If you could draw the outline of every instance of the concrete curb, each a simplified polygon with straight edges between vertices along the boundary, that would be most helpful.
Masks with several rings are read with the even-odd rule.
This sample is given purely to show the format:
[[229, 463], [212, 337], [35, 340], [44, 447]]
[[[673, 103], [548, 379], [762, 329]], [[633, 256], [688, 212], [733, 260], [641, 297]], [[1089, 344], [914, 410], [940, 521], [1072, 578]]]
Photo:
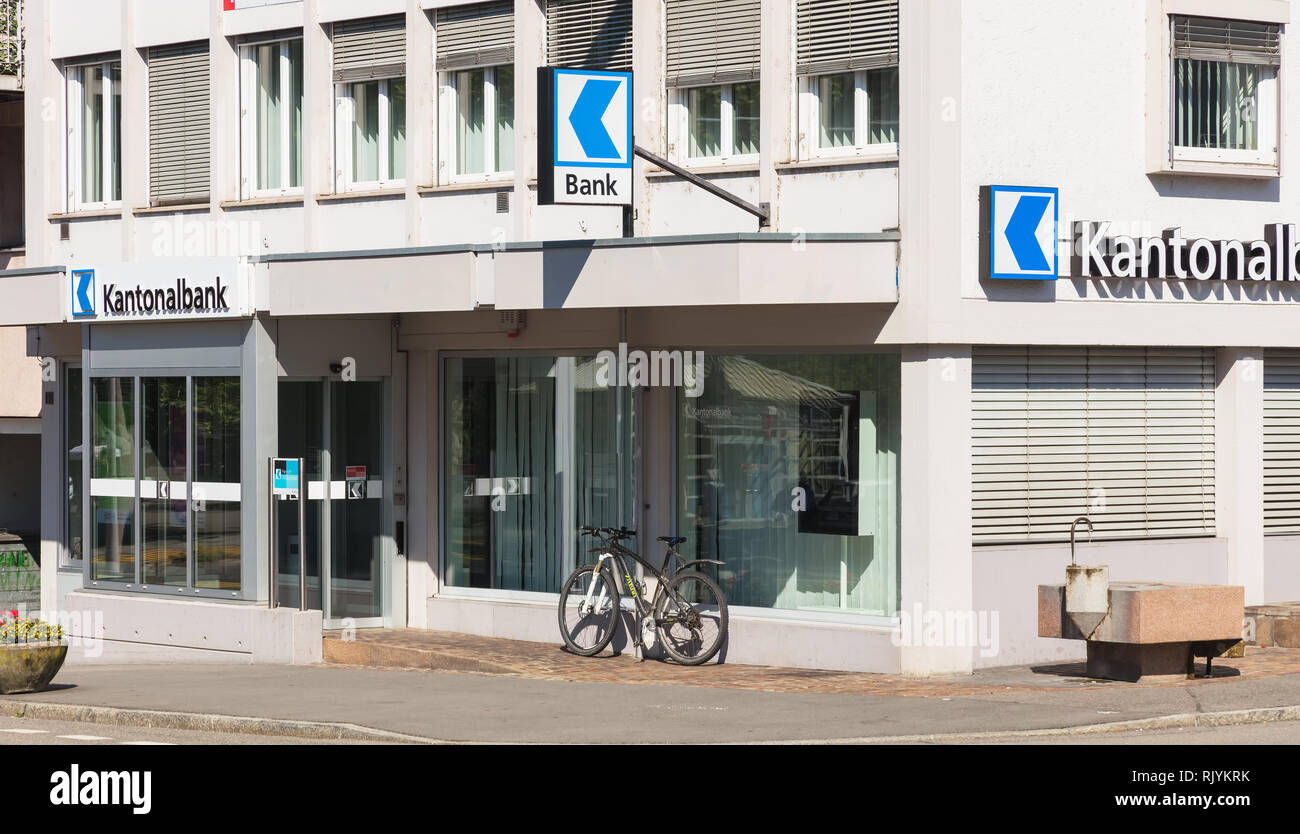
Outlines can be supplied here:
[[1059, 728], [1047, 728], [1028, 730], [989, 731], [969, 733], [925, 734], [866, 737], [847, 739], [830, 739], [754, 742], [754, 744], [870, 744], [955, 743], [1049, 737], [1066, 737], [1140, 731], [1202, 727], [1239, 726], [1283, 721], [1300, 720], [1300, 705], [1204, 713], [1188, 713]]
[[[48, 719], [118, 726], [283, 736], [293, 738], [350, 740], [430, 745], [453, 744], [461, 745], [494, 744], [498, 742], [449, 741], [376, 729], [350, 723], [313, 721], [34, 702], [0, 699], [0, 712], [20, 718]], [[1068, 727], [964, 733], [924, 734], [846, 738], [769, 740], [743, 743], [755, 745], [861, 745], [880, 744], [955, 743], [1051, 737], [1063, 737], [1196, 727], [1238, 726], [1300, 719], [1300, 705], [1207, 713], [1187, 713]]]
[[0, 699], [0, 712], [14, 717], [71, 721], [116, 726], [126, 726], [213, 732], [283, 736], [294, 738], [327, 739], [416, 744], [446, 744], [440, 740], [376, 729], [350, 723], [320, 722], [286, 719], [191, 713], [110, 707], [46, 703]]

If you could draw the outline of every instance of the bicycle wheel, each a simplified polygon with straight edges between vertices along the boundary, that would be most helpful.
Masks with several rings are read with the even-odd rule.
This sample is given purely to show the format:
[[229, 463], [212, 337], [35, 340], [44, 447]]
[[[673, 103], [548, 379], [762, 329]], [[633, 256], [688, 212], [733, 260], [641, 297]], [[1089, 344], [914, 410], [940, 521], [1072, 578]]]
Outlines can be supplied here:
[[726, 638], [728, 618], [726, 601], [720, 589], [709, 577], [697, 572], [685, 572], [672, 580], [657, 601], [655, 617], [664, 649], [673, 660], [684, 665], [698, 665], [707, 662], [720, 650]]
[[558, 614], [561, 635], [568, 650], [582, 656], [595, 656], [608, 645], [618, 625], [619, 599], [616, 586], [610, 578], [607, 570], [597, 571], [593, 564], [576, 569], [565, 582], [560, 595]]

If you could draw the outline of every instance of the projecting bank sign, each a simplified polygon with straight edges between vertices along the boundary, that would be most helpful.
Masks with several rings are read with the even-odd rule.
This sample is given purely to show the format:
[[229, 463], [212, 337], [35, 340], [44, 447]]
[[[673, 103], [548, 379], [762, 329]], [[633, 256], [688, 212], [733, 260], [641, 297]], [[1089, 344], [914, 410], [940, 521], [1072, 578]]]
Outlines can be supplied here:
[[1056, 188], [989, 186], [981, 194], [982, 276], [993, 279], [1048, 280], [1071, 278], [1188, 281], [1300, 281], [1300, 235], [1295, 224], [1276, 223], [1265, 226], [1258, 240], [1188, 238], [1177, 228], [1164, 230], [1159, 236], [1112, 235], [1110, 222], [1084, 221], [1070, 223], [1068, 268], [1062, 273], [1058, 242], [1060, 192]]
[[234, 258], [206, 258], [202, 259], [180, 259], [105, 265], [69, 269], [65, 321], [82, 322], [153, 321], [236, 318], [250, 315], [249, 296], [250, 266]]
[[539, 204], [631, 205], [633, 140], [631, 73], [542, 67], [538, 71], [538, 128]]

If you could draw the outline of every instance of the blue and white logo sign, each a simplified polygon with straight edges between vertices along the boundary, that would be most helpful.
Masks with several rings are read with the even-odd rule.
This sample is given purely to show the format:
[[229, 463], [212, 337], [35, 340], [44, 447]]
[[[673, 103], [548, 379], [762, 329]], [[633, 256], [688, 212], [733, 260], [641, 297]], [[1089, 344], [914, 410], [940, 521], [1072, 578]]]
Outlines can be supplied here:
[[300, 479], [299, 460], [292, 458], [276, 458], [272, 460], [273, 472], [273, 495], [297, 496], [300, 491]]
[[1059, 220], [1059, 188], [992, 186], [988, 189], [990, 227], [987, 232], [989, 266], [988, 277], [998, 279], [1022, 279], [1055, 280], [1058, 275], [1057, 227]]
[[539, 151], [542, 203], [616, 205], [631, 205], [633, 139], [631, 73], [602, 71], [543, 68], [539, 84], [539, 113], [541, 117]]
[[71, 306], [71, 314], [73, 318], [84, 318], [96, 316], [95, 297], [95, 271], [92, 269], [70, 270]]

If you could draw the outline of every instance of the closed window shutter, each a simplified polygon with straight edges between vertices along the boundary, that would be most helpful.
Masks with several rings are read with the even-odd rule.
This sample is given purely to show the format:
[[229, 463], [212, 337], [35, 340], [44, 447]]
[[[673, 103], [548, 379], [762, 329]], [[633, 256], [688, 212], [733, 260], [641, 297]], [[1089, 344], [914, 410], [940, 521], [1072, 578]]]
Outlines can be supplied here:
[[405, 76], [405, 18], [401, 14], [383, 17], [333, 23], [333, 51], [334, 81], [340, 83]]
[[761, 0], [670, 0], [667, 4], [667, 86], [686, 86], [715, 83], [732, 83], [759, 79], [760, 64]]
[[1281, 62], [1280, 40], [1281, 24], [1176, 16], [1173, 20], [1173, 54], [1175, 59], [1184, 59], [1279, 66]]
[[207, 43], [150, 48], [148, 59], [149, 89], [149, 142], [150, 206], [207, 202], [210, 197], [210, 113], [209, 56]]
[[972, 534], [974, 543], [1005, 543], [1068, 540], [1071, 521], [1082, 514], [1093, 519], [1095, 539], [1214, 535], [1214, 355], [1211, 349], [1055, 347], [976, 348], [972, 368]]
[[549, 66], [620, 71], [630, 71], [632, 67], [632, 0], [548, 0], [546, 5], [547, 25], [547, 60]]
[[800, 74], [821, 74], [898, 65], [898, 0], [797, 0], [797, 69]]
[[452, 7], [438, 10], [436, 20], [437, 66], [440, 70], [511, 63], [514, 59], [514, 19], [512, 2], [496, 2], [486, 4]]
[[1264, 352], [1264, 373], [1263, 464], [1264, 470], [1264, 529], [1266, 534], [1300, 533], [1300, 351], [1273, 350]]

